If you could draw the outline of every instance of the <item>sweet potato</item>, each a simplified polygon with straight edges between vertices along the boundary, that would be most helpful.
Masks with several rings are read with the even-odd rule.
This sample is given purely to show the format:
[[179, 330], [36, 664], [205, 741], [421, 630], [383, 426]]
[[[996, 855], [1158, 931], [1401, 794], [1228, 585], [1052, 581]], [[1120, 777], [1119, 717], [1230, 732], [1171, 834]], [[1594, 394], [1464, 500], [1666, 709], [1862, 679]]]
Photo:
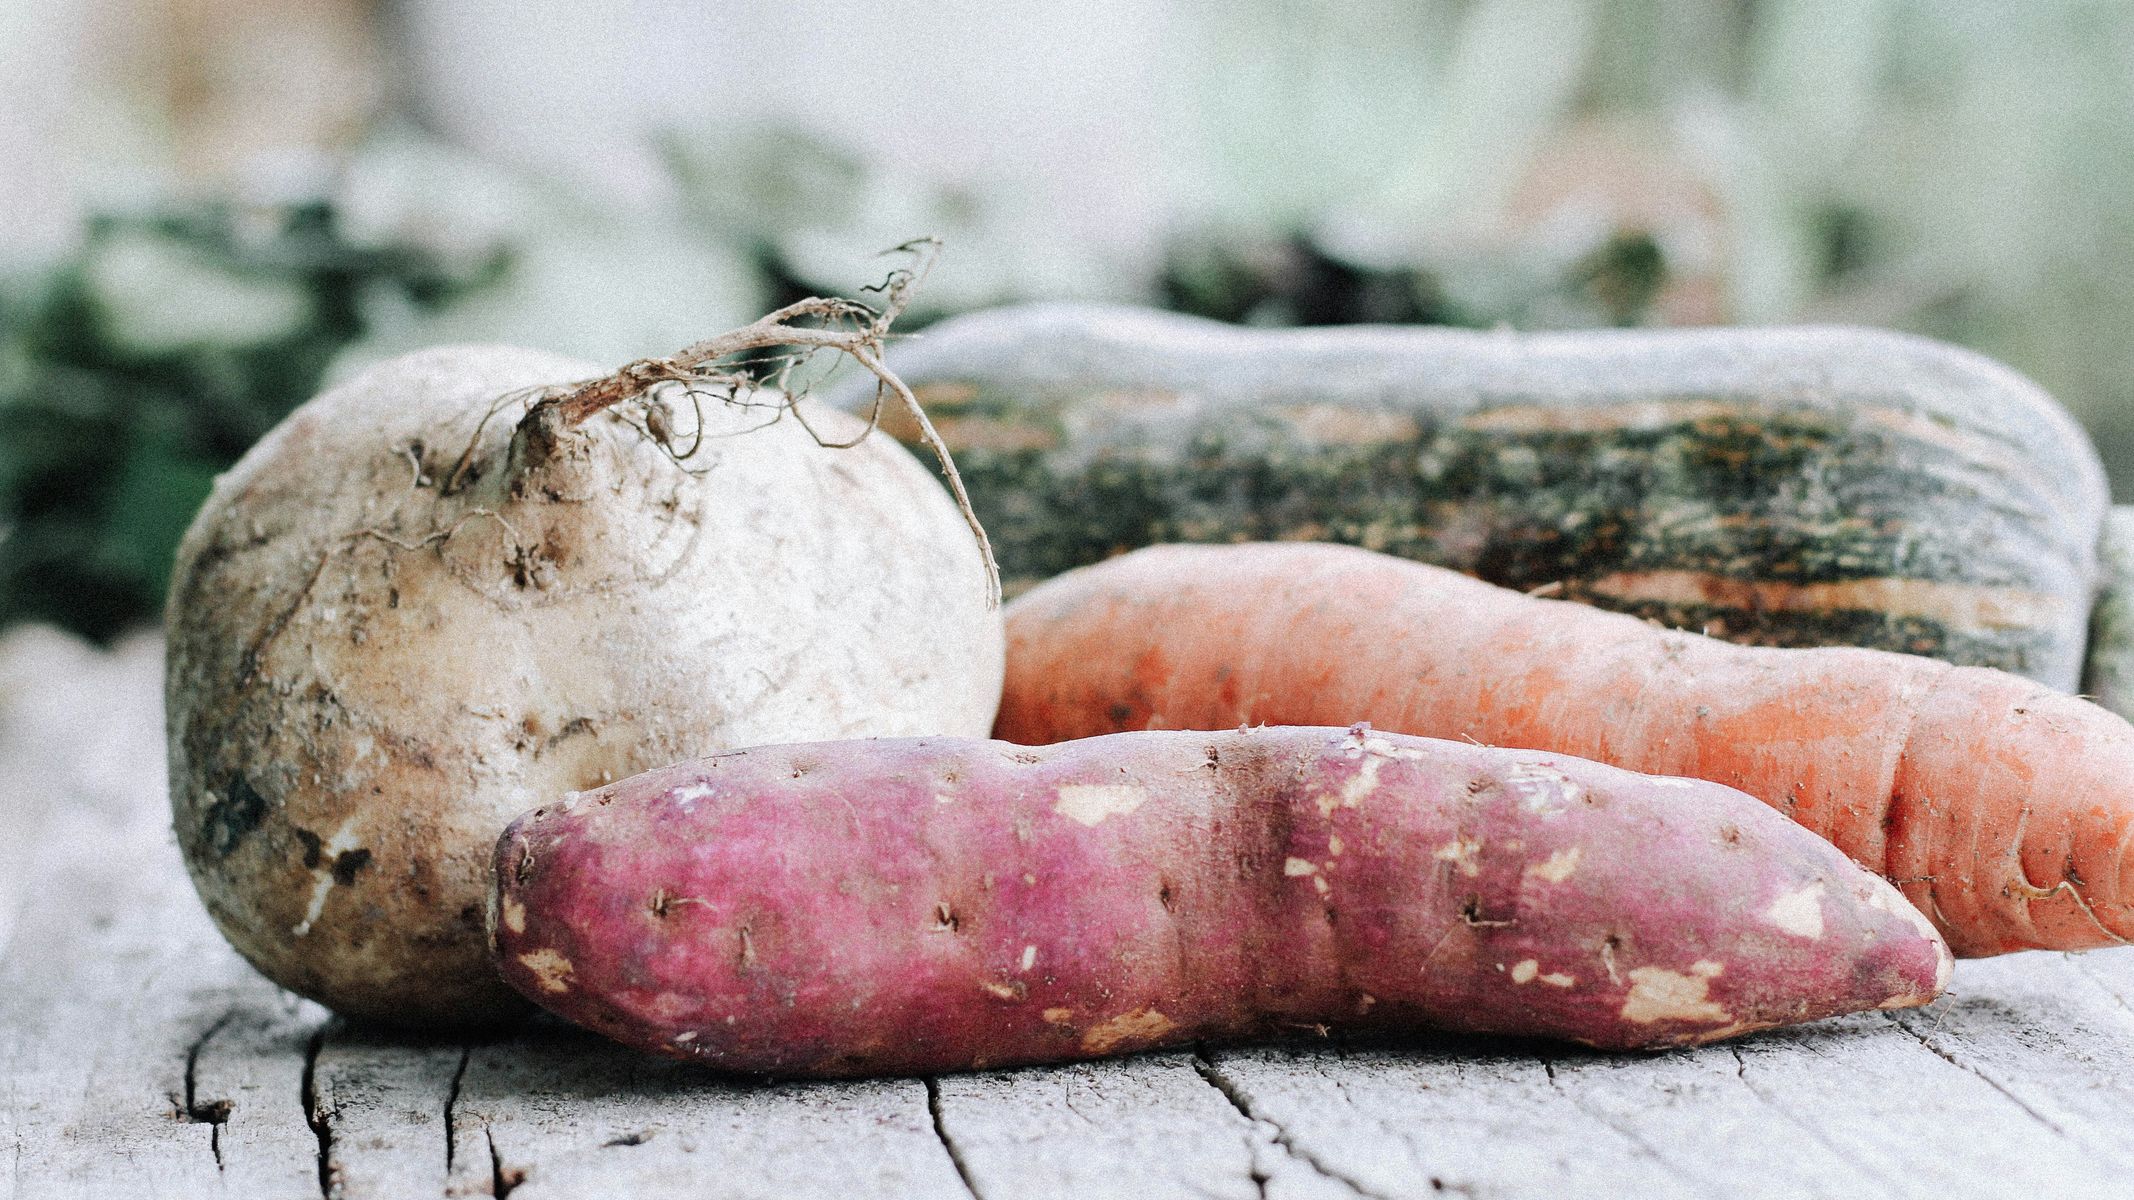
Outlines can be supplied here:
[[1689, 1044], [1848, 1011], [1922, 1004], [1943, 986], [1951, 959], [1934, 929], [1889, 886], [1746, 795], [1706, 782], [1650, 778], [1569, 757], [1382, 734], [1363, 726], [1122, 735], [1035, 749], [945, 737], [751, 748], [649, 772], [526, 814], [499, 841], [491, 939], [506, 980], [554, 1012], [636, 1046], [744, 1072], [826, 1076], [968, 1068], [1063, 1059], [1302, 1027], [1446, 1028], [1551, 1037], [1617, 1049]]
[[1574, 604], [1524, 596], [1447, 571], [1347, 547], [1309, 544], [1155, 547], [1065, 575], [1026, 594], [1009, 609], [1008, 681], [994, 736], [1037, 744], [1121, 730], [1363, 720], [1402, 732], [1581, 755], [1633, 770], [1719, 781], [1765, 800], [1898, 885], [1940, 927], [1960, 956], [2034, 948], [2073, 950], [2127, 941], [2134, 929], [2134, 726], [2099, 707], [2011, 674], [1861, 648], [1746, 648]]

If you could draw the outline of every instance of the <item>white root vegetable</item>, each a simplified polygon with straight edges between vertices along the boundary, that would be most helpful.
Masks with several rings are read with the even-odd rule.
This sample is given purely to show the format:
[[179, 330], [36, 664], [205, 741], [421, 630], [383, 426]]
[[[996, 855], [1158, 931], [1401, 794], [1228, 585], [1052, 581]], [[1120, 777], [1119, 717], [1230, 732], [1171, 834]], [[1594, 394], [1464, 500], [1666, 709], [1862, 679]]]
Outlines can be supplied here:
[[676, 356], [601, 375], [584, 364], [518, 348], [450, 346], [388, 361], [301, 407], [220, 480], [180, 548], [169, 613], [168, 714], [175, 830], [200, 895], [231, 943], [273, 980], [347, 1014], [411, 1025], [478, 1024], [520, 1007], [486, 960], [482, 922], [489, 854], [508, 820], [537, 801], [737, 745], [875, 735], [986, 734], [1002, 678], [1002, 635], [982, 543], [929, 473], [894, 441], [837, 412], [804, 413], [779, 392], [753, 389], [729, 355], [768, 347], [844, 351], [871, 369], [908, 275], [880, 313], [841, 301], [809, 301]]

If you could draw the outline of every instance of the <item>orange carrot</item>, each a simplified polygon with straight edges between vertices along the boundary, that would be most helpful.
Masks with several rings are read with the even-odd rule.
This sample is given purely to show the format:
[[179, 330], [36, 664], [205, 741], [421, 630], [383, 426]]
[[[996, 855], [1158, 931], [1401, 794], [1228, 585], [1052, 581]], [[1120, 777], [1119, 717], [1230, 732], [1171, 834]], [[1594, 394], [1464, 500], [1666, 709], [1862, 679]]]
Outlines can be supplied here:
[[995, 736], [1029, 745], [1144, 728], [1216, 729], [1249, 724], [1342, 724], [1361, 720], [1391, 731], [1580, 755], [1644, 773], [1711, 779], [1758, 796], [1900, 886], [1966, 957], [2029, 949], [2083, 949], [2133, 939], [2134, 726], [2102, 708], [2010, 674], [1874, 650], [1748, 648], [1565, 602], [1531, 598], [1448, 571], [1348, 547], [1287, 543], [1232, 546], [1157, 546], [1066, 574], [1031, 591], [1008, 608], [1008, 678]]

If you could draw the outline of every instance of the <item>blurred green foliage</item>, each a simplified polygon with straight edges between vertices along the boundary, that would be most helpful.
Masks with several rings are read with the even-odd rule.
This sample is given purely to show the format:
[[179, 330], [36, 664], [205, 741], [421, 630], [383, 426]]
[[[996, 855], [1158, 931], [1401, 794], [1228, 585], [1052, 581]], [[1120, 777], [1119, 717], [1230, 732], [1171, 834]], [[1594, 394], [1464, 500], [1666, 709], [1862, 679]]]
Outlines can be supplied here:
[[419, 251], [351, 245], [338, 235], [330, 208], [308, 204], [265, 212], [213, 208], [172, 215], [102, 217], [93, 222], [77, 253], [7, 299], [0, 311], [0, 627], [21, 619], [48, 620], [101, 639], [158, 616], [176, 543], [218, 474], [316, 387], [330, 361], [366, 331], [359, 301], [374, 288], [391, 288], [418, 306], [438, 306], [482, 279], [449, 275]]
[[2093, 0], [1343, 0], [1300, 20], [1293, 0], [1238, 0], [1210, 8], [1164, 52], [1180, 98], [1169, 140], [1147, 139], [1148, 224], [1099, 246], [1020, 194], [1027, 178], [930, 179], [889, 156], [793, 125], [730, 125], [664, 134], [671, 195], [639, 207], [576, 194], [405, 131], [386, 131], [345, 166], [333, 204], [99, 220], [67, 262], [28, 285], [0, 286], [0, 623], [42, 617], [100, 636], [155, 617], [174, 542], [216, 472], [335, 371], [437, 341], [509, 340], [605, 361], [661, 352], [808, 293], [847, 293], [881, 278], [876, 252], [921, 233], [942, 235], [949, 248], [901, 329], [990, 304], [1063, 297], [1140, 301], [1249, 324], [1423, 322], [1528, 328], [1647, 324], [1839, 322], [1913, 330], [1981, 349], [2039, 380], [2090, 428], [2125, 500], [2134, 493], [2134, 134], [2134, 1]]
[[[1549, 273], [1520, 278], [1516, 287], [1465, 290], [1443, 273], [1415, 265], [1375, 266], [1343, 259], [1305, 234], [1261, 245], [1239, 245], [1197, 240], [1175, 246], [1167, 258], [1157, 284], [1162, 307], [1234, 323], [1272, 326], [1376, 323], [1449, 325], [1478, 328], [1567, 324], [1623, 327], [1643, 323], [1668, 276], [1665, 254], [1645, 231], [1621, 231]], [[1518, 275], [1511, 264], [1499, 264], [1499, 278]]]
[[[508, 239], [478, 268], [407, 245], [350, 242], [330, 205], [321, 202], [269, 210], [213, 208], [154, 216], [105, 216], [93, 222], [77, 252], [0, 307], [0, 627], [24, 618], [49, 621], [99, 639], [158, 618], [176, 544], [219, 473], [297, 404], [315, 394], [332, 369], [412, 339], [461, 333], [464, 312], [489, 310], [515, 276]], [[1570, 305], [1588, 324], [1638, 321], [1665, 275], [1664, 261], [1649, 237], [1625, 234], [1519, 290], [1488, 297], [1463, 296], [1426, 268], [1361, 268], [1300, 235], [1264, 244], [1181, 240], [1167, 258], [1157, 287], [1167, 306], [1224, 320], [1266, 323], [1429, 322], [1482, 326], [1527, 322], [1541, 301]], [[839, 286], [806, 273], [771, 229], [747, 240], [747, 266], [773, 304]], [[955, 310], [937, 303], [913, 313], [902, 327], [912, 331]], [[381, 334], [374, 313], [395, 313], [394, 327]], [[409, 307], [432, 315], [430, 323], [406, 324]]]

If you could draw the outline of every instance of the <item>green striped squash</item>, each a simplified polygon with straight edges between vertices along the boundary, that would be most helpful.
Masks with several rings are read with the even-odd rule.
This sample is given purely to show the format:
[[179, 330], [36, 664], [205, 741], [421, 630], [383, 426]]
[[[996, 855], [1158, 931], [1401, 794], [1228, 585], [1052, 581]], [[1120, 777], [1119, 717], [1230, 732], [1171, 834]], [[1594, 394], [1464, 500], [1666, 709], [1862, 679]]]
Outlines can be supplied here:
[[[1917, 337], [1849, 327], [1524, 333], [1397, 327], [1255, 330], [1140, 309], [1050, 305], [998, 309], [948, 321], [894, 347], [890, 363], [913, 386], [952, 448], [1011, 589], [1151, 542], [1307, 539], [1355, 544], [1750, 644], [1873, 646], [2014, 671], [2070, 689], [2080, 677], [2108, 490], [2094, 450], [2070, 417], [2034, 384], [1983, 356]], [[856, 384], [835, 402], [858, 406], [868, 395]]]

